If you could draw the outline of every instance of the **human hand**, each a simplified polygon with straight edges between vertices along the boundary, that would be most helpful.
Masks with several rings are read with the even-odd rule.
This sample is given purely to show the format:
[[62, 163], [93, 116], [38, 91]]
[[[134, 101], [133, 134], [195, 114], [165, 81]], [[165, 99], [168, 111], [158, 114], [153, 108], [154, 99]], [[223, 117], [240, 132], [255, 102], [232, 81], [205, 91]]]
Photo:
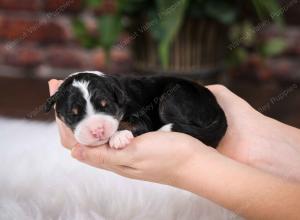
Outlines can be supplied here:
[[[220, 143], [218, 149], [219, 152], [238, 161], [263, 170], [279, 175], [300, 180], [300, 169], [299, 148], [297, 144], [300, 140], [298, 129], [293, 128], [265, 116], [255, 110], [245, 101], [234, 94], [224, 86], [217, 85], [207, 86], [214, 94], [225, 112], [228, 122], [228, 130]], [[59, 119], [56, 119], [60, 133], [61, 141], [62, 145], [70, 149], [80, 145], [75, 139], [71, 130], [64, 125]], [[55, 92], [62, 81], [52, 80], [49, 83], [51, 95]]]
[[128, 146], [122, 150], [118, 150], [111, 148], [107, 145], [103, 145], [99, 147], [93, 148], [82, 146], [72, 148], [72, 156], [80, 161], [95, 167], [112, 171], [126, 177], [171, 185], [175, 186], [181, 173], [189, 167], [196, 161], [199, 160], [199, 156], [204, 157], [211, 152], [216, 152], [215, 149], [207, 147], [196, 139], [188, 135], [181, 133], [157, 131], [155, 132], [149, 132], [134, 138]]
[[[172, 132], [150, 132], [137, 137], [125, 149], [117, 150], [110, 148], [106, 145], [94, 148], [79, 145], [75, 140], [70, 130], [61, 122], [57, 118], [63, 146], [72, 147], [72, 155], [79, 160], [95, 167], [106, 169], [127, 177], [167, 184], [184, 189], [205, 197], [249, 219], [281, 219], [285, 217], [295, 220], [298, 215], [297, 202], [300, 194], [299, 185], [289, 183], [273, 176], [231, 160], [220, 154], [214, 149], [206, 146], [196, 139], [185, 134]], [[299, 130], [288, 126], [264, 116], [257, 112], [243, 100], [238, 97], [222, 86], [209, 86], [210, 90], [214, 93], [225, 112], [228, 122], [228, 130], [218, 149], [222, 153], [239, 161], [245, 162], [252, 166], [267, 170], [268, 166], [263, 165], [267, 164], [274, 166], [283, 173], [291, 169], [297, 168], [299, 155]], [[49, 86], [55, 91], [59, 83], [53, 80]], [[300, 167], [292, 173], [296, 178]], [[266, 161], [266, 163], [255, 163], [255, 160]]]
[[[55, 117], [56, 121], [59, 131], [61, 144], [65, 147], [69, 149], [71, 149], [76, 146], [78, 146], [80, 145], [76, 140], [71, 129], [66, 126], [58, 117]], [[63, 81], [64, 80], [57, 80], [53, 79], [48, 82], [50, 95], [51, 96], [56, 92]]]
[[251, 107], [247, 102], [239, 97], [223, 86], [217, 85], [207, 86], [214, 94], [225, 112], [228, 123], [228, 130], [218, 146], [218, 151], [238, 161], [274, 174], [290, 179], [300, 181], [300, 131], [297, 129], [265, 116]]
[[[216, 150], [207, 147], [196, 139], [188, 135], [174, 132], [150, 132], [133, 139], [129, 146], [122, 150], [116, 150], [111, 148], [107, 145], [100, 146], [95, 148], [81, 145], [76, 141], [72, 132], [60, 119], [56, 117], [56, 121], [58, 126], [62, 145], [69, 149], [72, 149], [72, 156], [79, 160], [95, 167], [101, 168], [115, 172], [121, 175], [133, 178], [170, 184], [175, 180], [178, 173], [184, 168], [187, 163], [191, 163], [193, 158], [203, 152]], [[57, 90], [62, 82], [57, 80], [50, 80], [49, 83], [50, 95], [53, 95]]]

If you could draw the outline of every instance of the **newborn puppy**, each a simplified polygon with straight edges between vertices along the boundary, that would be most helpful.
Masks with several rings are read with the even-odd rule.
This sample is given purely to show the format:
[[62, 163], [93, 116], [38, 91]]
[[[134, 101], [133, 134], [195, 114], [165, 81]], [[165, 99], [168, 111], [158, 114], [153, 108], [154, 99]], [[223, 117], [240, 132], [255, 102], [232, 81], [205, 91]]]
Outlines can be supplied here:
[[49, 112], [52, 106], [56, 105], [55, 109], [58, 117], [72, 130], [77, 141], [82, 144], [90, 146], [97, 146], [108, 142], [110, 147], [117, 148], [122, 148], [126, 146], [133, 137], [147, 132], [156, 130], [182, 132], [190, 135], [198, 139], [209, 146], [216, 147], [226, 131], [227, 125], [225, 114], [210, 91], [204, 87], [191, 81], [179, 78], [163, 76], [135, 77], [131, 76], [111, 76], [95, 71], [87, 71], [72, 74], [64, 80], [56, 93], [48, 99], [45, 105], [45, 112]]

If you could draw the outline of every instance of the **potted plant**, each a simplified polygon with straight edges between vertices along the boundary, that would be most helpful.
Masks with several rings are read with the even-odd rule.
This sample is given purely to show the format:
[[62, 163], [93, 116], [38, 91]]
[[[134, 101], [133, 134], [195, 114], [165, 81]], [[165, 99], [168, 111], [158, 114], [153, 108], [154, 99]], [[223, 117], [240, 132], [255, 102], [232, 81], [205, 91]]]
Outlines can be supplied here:
[[[218, 72], [224, 63], [224, 57], [228, 49], [228, 31], [231, 26], [247, 18], [251, 20], [257, 16], [261, 17], [270, 15], [280, 9], [276, 0], [270, 0], [264, 1], [258, 0], [254, 0], [243, 2], [236, 0], [216, 1], [218, 0], [158, 0], [154, 1], [148, 0], [115, 0], [115, 9], [114, 13], [103, 14], [98, 17], [98, 25], [101, 30], [101, 37], [90, 41], [95, 46], [100, 46], [108, 51], [113, 47], [117, 47], [121, 48], [131, 45], [135, 63], [135, 67], [138, 71], [148, 73], [195, 74], [201, 77]], [[82, 33], [84, 29], [82, 24], [78, 19], [76, 23], [78, 36], [85, 38], [91, 37]], [[90, 7], [98, 7], [105, 1], [97, 0], [86, 0]], [[118, 43], [118, 37], [124, 30], [128, 30], [129, 36]], [[248, 13], [245, 16], [242, 12]]]

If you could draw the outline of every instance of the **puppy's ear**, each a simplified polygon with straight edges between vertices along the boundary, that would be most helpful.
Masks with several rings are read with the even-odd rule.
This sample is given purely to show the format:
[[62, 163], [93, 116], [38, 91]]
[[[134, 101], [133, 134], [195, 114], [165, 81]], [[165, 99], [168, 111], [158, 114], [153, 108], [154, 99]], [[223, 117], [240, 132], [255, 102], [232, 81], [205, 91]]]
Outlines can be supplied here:
[[123, 89], [121, 89], [119, 85], [114, 85], [113, 87], [114, 93], [115, 99], [116, 97], [117, 102], [119, 105], [123, 105], [127, 103], [129, 99], [127, 95]]
[[60, 93], [62, 92], [58, 91], [55, 94], [48, 98], [45, 104], [44, 105], [44, 112], [46, 112], [46, 113], [50, 111], [53, 106], [57, 101], [61, 94]]

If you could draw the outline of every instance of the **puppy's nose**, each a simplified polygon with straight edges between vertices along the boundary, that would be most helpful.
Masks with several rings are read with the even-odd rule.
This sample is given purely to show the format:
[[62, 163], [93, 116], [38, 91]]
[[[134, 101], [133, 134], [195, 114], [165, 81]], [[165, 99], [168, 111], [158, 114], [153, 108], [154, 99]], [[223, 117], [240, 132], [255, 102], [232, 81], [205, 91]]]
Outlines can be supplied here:
[[103, 139], [104, 137], [104, 130], [102, 126], [99, 126], [91, 130], [91, 133], [93, 137], [99, 139]]

